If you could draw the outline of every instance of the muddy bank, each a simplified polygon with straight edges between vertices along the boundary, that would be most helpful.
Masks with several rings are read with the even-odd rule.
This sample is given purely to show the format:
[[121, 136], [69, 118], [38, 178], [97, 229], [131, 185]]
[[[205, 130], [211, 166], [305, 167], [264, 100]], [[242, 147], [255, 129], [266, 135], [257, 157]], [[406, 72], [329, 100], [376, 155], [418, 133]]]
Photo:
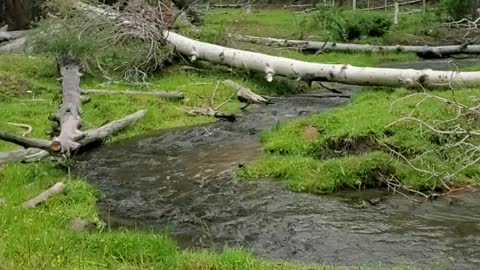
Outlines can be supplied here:
[[[111, 226], [128, 226], [140, 228], [167, 228], [182, 247], [222, 249], [226, 246], [249, 248], [255, 255], [296, 261], [343, 265], [413, 265], [427, 269], [444, 265], [450, 269], [474, 269], [480, 262], [480, 196], [474, 193], [415, 206], [403, 198], [379, 191], [350, 192], [326, 196], [318, 196], [290, 192], [285, 189], [281, 181], [270, 179], [255, 182], [237, 181], [234, 176], [234, 169], [257, 158], [261, 154], [259, 138], [260, 133], [278, 123], [316, 112], [321, 112], [350, 101], [345, 97], [319, 98], [308, 95], [274, 99], [275, 105], [251, 107], [235, 123], [219, 122], [207, 125], [170, 130], [99, 148], [80, 156], [76, 174], [83, 176], [98, 187], [105, 197], [98, 203], [103, 217]], [[358, 91], [359, 87], [343, 86], [346, 92]], [[428, 65], [437, 68], [442, 62], [435, 61]], [[410, 63], [405, 68], [417, 67]]]

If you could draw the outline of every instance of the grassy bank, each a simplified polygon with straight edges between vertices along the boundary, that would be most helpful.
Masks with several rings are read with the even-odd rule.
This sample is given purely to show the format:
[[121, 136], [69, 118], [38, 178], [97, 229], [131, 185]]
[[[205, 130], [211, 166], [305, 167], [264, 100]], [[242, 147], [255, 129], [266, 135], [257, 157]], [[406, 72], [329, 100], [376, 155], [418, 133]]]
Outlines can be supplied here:
[[[215, 39], [226, 42], [224, 33], [229, 33], [286, 39], [297, 39], [359, 43], [366, 43], [384, 45], [410, 44], [421, 45], [429, 45], [448, 44], [462, 39], [466, 32], [454, 29], [449, 29], [441, 24], [447, 16], [436, 9], [429, 10], [426, 14], [420, 13], [401, 14], [398, 25], [393, 25], [393, 10], [387, 12], [380, 10], [365, 12], [339, 9], [335, 10], [321, 10], [309, 13], [297, 13], [284, 9], [256, 9], [252, 14], [247, 15], [240, 9], [214, 9], [206, 13], [204, 30], [210, 40]], [[242, 43], [235, 44], [242, 47]]]
[[[430, 130], [428, 124], [438, 130], [450, 130], [454, 127], [465, 127], [469, 129], [478, 129], [478, 122], [469, 116], [456, 119], [457, 109], [450, 104], [445, 104], [443, 99], [452, 100], [471, 107], [478, 105], [474, 97], [480, 94], [480, 89], [465, 89], [455, 92], [455, 99], [450, 91], [432, 92], [437, 98], [429, 98], [422, 94], [411, 96], [411, 92], [400, 89], [394, 91], [376, 90], [364, 91], [354, 98], [351, 105], [338, 108], [323, 114], [309, 116], [304, 119], [276, 127], [271, 131], [264, 134], [262, 140], [266, 154], [262, 159], [242, 170], [239, 175], [246, 178], [277, 177], [285, 179], [292, 190], [322, 193], [345, 189], [358, 189], [376, 187], [387, 187], [388, 180], [403, 184], [407, 188], [431, 192], [445, 190], [442, 180], [451, 187], [457, 187], [469, 184], [478, 184], [480, 177], [480, 164], [474, 162], [471, 166], [465, 167], [478, 158], [478, 154], [469, 155], [464, 148], [458, 147], [461, 135], [446, 135]], [[473, 136], [460, 143], [470, 143], [477, 146], [480, 141], [479, 136]], [[396, 123], [400, 119], [408, 116], [413, 119]]]

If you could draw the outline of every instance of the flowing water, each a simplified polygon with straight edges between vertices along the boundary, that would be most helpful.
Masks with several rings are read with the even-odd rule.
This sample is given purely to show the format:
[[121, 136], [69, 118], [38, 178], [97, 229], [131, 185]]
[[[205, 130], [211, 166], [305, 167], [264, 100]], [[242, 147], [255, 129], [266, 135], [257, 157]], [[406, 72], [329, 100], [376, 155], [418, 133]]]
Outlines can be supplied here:
[[[311, 113], [324, 111], [350, 101], [343, 97], [321, 98], [308, 95], [274, 99], [274, 104], [266, 106], [251, 106], [233, 123], [222, 121], [207, 125], [168, 130], [115, 144], [103, 146], [80, 156], [76, 173], [97, 186], [104, 196], [98, 205], [103, 218], [112, 226], [123, 226], [148, 229], [166, 227], [183, 248], [205, 248], [221, 250], [225, 247], [242, 247], [259, 256], [296, 261], [343, 265], [412, 265], [427, 269], [439, 267], [450, 269], [476, 269], [480, 262], [480, 196], [476, 192], [415, 205], [402, 197], [378, 190], [339, 193], [334, 195], [322, 196], [289, 192], [280, 180], [238, 181], [233, 174], [238, 167], [259, 157], [261, 153], [259, 138], [260, 133], [279, 123]], [[413, 63], [396, 66], [408, 68], [423, 67], [446, 68], [451, 64], [442, 61]], [[357, 91], [359, 87], [343, 86], [341, 90], [351, 93]]]

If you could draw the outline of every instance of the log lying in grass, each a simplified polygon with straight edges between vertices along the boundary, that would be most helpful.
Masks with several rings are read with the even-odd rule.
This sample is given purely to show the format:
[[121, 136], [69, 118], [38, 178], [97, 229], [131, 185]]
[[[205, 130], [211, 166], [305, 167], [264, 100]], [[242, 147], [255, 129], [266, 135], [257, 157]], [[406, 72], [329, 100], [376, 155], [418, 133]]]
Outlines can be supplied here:
[[58, 182], [53, 186], [43, 192], [36, 197], [31, 199], [21, 205], [25, 208], [34, 208], [38, 205], [44, 202], [53, 196], [62, 193], [65, 189], [65, 184], [61, 182]]
[[[387, 8], [394, 7], [394, 6], [392, 3], [391, 5], [381, 6], [368, 8], [358, 9], [363, 11], [378, 10], [385, 9]], [[424, 1], [422, 0], [410, 0], [412, 1], [400, 2], [397, 4], [400, 6], [407, 5], [411, 5], [421, 3]]]
[[20, 38], [12, 40], [11, 41], [0, 44], [0, 54], [15, 53], [20, 53], [24, 51], [26, 47], [27, 38], [25, 37], [20, 37]]
[[230, 80], [227, 80], [223, 81], [224, 86], [225, 85], [235, 89], [237, 97], [237, 99], [241, 102], [243, 102], [247, 104], [241, 109], [244, 109], [251, 104], [255, 104], [262, 103], [268, 104], [271, 102], [270, 101], [263, 97], [253, 92], [249, 89], [242, 86]]
[[26, 149], [21, 149], [8, 152], [4, 152], [0, 153], [0, 164], [6, 163], [14, 161], [31, 162], [38, 160], [40, 160], [49, 156], [48, 152], [44, 150], [35, 148], [28, 148]]
[[28, 31], [0, 31], [0, 43], [20, 38], [25, 36], [27, 32]]
[[174, 45], [177, 51], [193, 60], [203, 60], [232, 67], [265, 73], [268, 81], [272, 80], [275, 75], [289, 77], [309, 81], [326, 81], [357, 85], [385, 86], [396, 87], [417, 87], [421, 86], [427, 88], [466, 87], [473, 87], [480, 86], [480, 72], [462, 72], [436, 71], [429, 69], [422, 70], [406, 69], [359, 67], [343, 64], [324, 64], [308, 62], [247, 51], [229, 48], [194, 40], [172, 32], [165, 32], [166, 40]]
[[79, 148], [80, 144], [77, 142], [85, 135], [79, 130], [81, 121], [80, 118], [81, 110], [80, 81], [81, 75], [79, 65], [72, 61], [68, 60], [63, 60], [66, 62], [61, 65], [60, 71], [62, 78], [62, 90], [63, 94], [62, 103], [54, 119], [60, 123], [60, 133], [56, 138], [55, 136], [50, 144], [50, 151], [56, 153], [66, 153], [68, 157], [71, 152]]
[[22, 146], [28, 150], [23, 151], [19, 150], [7, 153], [0, 154], [0, 163], [15, 160], [22, 160], [48, 156], [45, 153], [55, 156], [70, 157], [72, 153], [82, 147], [97, 141], [101, 141], [113, 134], [135, 122], [145, 114], [145, 110], [138, 111], [119, 120], [114, 121], [97, 129], [93, 129], [83, 132], [79, 130], [81, 122], [80, 116], [82, 99], [80, 95], [80, 80], [81, 74], [78, 66], [75, 61], [67, 60], [62, 63], [60, 70], [62, 77], [62, 92], [63, 94], [62, 103], [57, 113], [53, 118], [59, 125], [59, 134], [50, 141], [41, 139], [33, 139], [20, 136], [0, 130], [0, 139]]
[[[430, 69], [422, 70], [386, 68], [356, 67], [344, 64], [323, 64], [307, 62], [281, 57], [272, 56], [264, 54], [229, 48], [194, 40], [170, 31], [163, 30], [163, 37], [170, 43], [175, 46], [177, 52], [189, 57], [191, 61], [204, 60], [214, 63], [242, 69], [265, 73], [268, 81], [272, 80], [275, 75], [299, 79], [309, 82], [314, 81], [326, 81], [357, 85], [387, 86], [396, 87], [416, 87], [435, 88], [458, 87], [473, 87], [480, 86], [480, 72], [463, 72], [435, 71]], [[98, 16], [105, 16], [112, 19], [120, 19], [123, 24], [135, 27], [135, 22], [122, 19], [120, 14], [113, 10], [107, 10], [82, 3], [79, 8], [93, 12]]]
[[418, 56], [426, 58], [439, 58], [446, 57], [457, 54], [480, 54], [480, 45], [471, 45], [467, 44], [442, 46], [407, 46], [401, 45], [391, 46], [387, 46], [364, 44], [356, 44], [314, 41], [294, 40], [258, 37], [243, 35], [234, 35], [230, 34], [229, 37], [239, 41], [259, 44], [280, 47], [294, 48], [306, 51], [320, 51], [363, 52], [412, 52], [417, 54]]
[[249, 3], [244, 3], [242, 4], [216, 4], [210, 5], [210, 7], [217, 8], [242, 8]]
[[82, 89], [81, 92], [83, 94], [96, 94], [113, 95], [117, 94], [132, 95], [149, 95], [164, 99], [170, 99], [175, 100], [184, 99], [184, 95], [182, 92], [174, 91], [151, 91], [153, 92], [144, 91], [116, 90], [110, 90], [90, 89]]

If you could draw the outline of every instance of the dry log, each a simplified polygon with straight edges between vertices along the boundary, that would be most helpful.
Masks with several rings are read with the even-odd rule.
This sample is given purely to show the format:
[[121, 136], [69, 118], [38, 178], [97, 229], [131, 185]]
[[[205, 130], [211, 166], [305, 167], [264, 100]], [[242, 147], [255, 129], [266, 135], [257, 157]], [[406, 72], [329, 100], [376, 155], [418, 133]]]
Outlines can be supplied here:
[[[189, 57], [192, 61], [203, 60], [232, 67], [265, 73], [268, 81], [272, 80], [275, 75], [283, 76], [308, 81], [326, 81], [357, 85], [375, 85], [380, 86], [403, 87], [442, 88], [455, 87], [480, 87], [480, 72], [435, 71], [430, 69], [422, 70], [386, 68], [356, 67], [345, 64], [324, 64], [307, 62], [281, 57], [272, 56], [259, 53], [229, 48], [194, 40], [170, 31], [164, 30], [163, 35], [165, 40], [175, 46], [177, 52]], [[97, 7], [82, 8], [85, 4], [79, 7], [102, 16], [106, 16], [113, 19], [118, 19], [120, 15], [114, 11], [107, 11]], [[132, 21], [122, 20], [122, 24], [136, 24]]]
[[46, 140], [38, 139], [32, 139], [21, 136], [1, 130], [0, 131], [0, 139], [9, 142], [19, 145], [25, 148], [36, 148], [40, 149], [47, 150], [50, 148], [50, 141]]
[[[360, 9], [358, 9], [363, 11], [376, 10], [385, 9], [389, 8], [394, 7], [394, 4], [390, 5], [386, 5], [377, 7], [366, 8]], [[416, 4], [420, 3], [424, 0], [411, 0], [413, 1], [399, 2], [398, 5], [400, 6]]]
[[[46, 140], [34, 139], [26, 138], [0, 130], [0, 139], [20, 145], [28, 149], [17, 150], [9, 152], [0, 153], [0, 164], [15, 161], [33, 162], [49, 156], [51, 151], [51, 142]], [[78, 142], [79, 147], [83, 147], [95, 142], [102, 141], [106, 138], [131, 125], [144, 116], [146, 110], [141, 110], [118, 120], [113, 121], [101, 127], [83, 132], [83, 137]]]
[[243, 35], [236, 35], [230, 34], [229, 37], [239, 41], [272, 46], [292, 48], [296, 48], [307, 51], [321, 51], [364, 52], [413, 52], [420, 56], [431, 56], [428, 58], [439, 58], [457, 54], [480, 54], [480, 45], [471, 45], [467, 44], [442, 46], [407, 46], [401, 45], [391, 46], [387, 46], [364, 44], [355, 44], [315, 41], [293, 40], [270, 38], [259, 37]]
[[88, 130], [83, 133], [84, 135], [82, 139], [78, 142], [80, 146], [85, 146], [92, 143], [103, 140], [106, 138], [135, 123], [136, 121], [144, 116], [147, 110], [142, 110], [129, 115], [121, 119], [113, 121], [99, 128]]
[[110, 90], [90, 89], [82, 89], [81, 92], [83, 94], [98, 94], [113, 95], [117, 94], [132, 95], [149, 95], [154, 96], [159, 98], [168, 99], [178, 100], [184, 98], [184, 94], [182, 92], [174, 91], [154, 91], [150, 92], [146, 91], [142, 91], [120, 90]]
[[0, 31], [0, 43], [3, 42], [12, 40], [20, 38], [25, 36], [27, 32], [22, 30], [20, 31]]
[[54, 137], [50, 145], [50, 151], [54, 153], [64, 153], [68, 156], [81, 145], [77, 141], [84, 137], [84, 134], [79, 130], [81, 121], [80, 118], [81, 110], [80, 83], [80, 78], [82, 75], [80, 72], [80, 68], [76, 62], [66, 58], [60, 69], [61, 75], [63, 97], [61, 106], [57, 113], [56, 118], [60, 125], [60, 136]]
[[25, 149], [21, 149], [8, 152], [0, 152], [0, 164], [1, 164], [14, 161], [31, 162], [35, 161], [40, 160], [49, 156], [48, 152], [44, 150], [33, 148], [29, 148]]
[[215, 109], [207, 106], [207, 108], [192, 108], [188, 110], [186, 110], [187, 114], [188, 114], [192, 116], [196, 116], [200, 115], [214, 117], [220, 119], [222, 119], [233, 122], [236, 120], [236, 116], [233, 114], [229, 114], [217, 111], [216, 107]]
[[23, 208], [33, 208], [49, 199], [52, 196], [62, 193], [65, 189], [65, 184], [61, 182], [58, 182], [53, 186], [46, 190], [36, 197], [22, 204]]
[[25, 51], [26, 47], [27, 38], [25, 37], [20, 37], [22, 38], [15, 39], [10, 41], [5, 44], [0, 45], [0, 54], [11, 53], [20, 53], [24, 51]]
[[245, 109], [249, 104], [260, 103], [266, 103], [266, 104], [270, 103], [268, 100], [261, 96], [255, 93], [249, 89], [242, 86], [230, 80], [226, 80], [222, 82], [225, 85], [234, 88], [236, 92], [237, 97], [240, 102], [242, 102], [246, 103]]
[[210, 5], [210, 7], [217, 8], [242, 8], [246, 5], [248, 4], [246, 3], [242, 4], [216, 4]]
[[406, 69], [359, 67], [343, 64], [324, 64], [307, 62], [281, 57], [267, 55], [259, 53], [229, 48], [194, 40], [172, 32], [165, 32], [166, 40], [174, 45], [177, 51], [193, 60], [198, 59], [237, 68], [245, 69], [265, 73], [268, 81], [272, 80], [275, 75], [283, 76], [310, 81], [326, 81], [357, 85], [371, 85], [401, 87], [417, 87], [421, 86], [427, 88], [466, 87], [473, 87], [480, 86], [480, 72], [464, 72], [436, 71], [429, 69], [422, 70]]

